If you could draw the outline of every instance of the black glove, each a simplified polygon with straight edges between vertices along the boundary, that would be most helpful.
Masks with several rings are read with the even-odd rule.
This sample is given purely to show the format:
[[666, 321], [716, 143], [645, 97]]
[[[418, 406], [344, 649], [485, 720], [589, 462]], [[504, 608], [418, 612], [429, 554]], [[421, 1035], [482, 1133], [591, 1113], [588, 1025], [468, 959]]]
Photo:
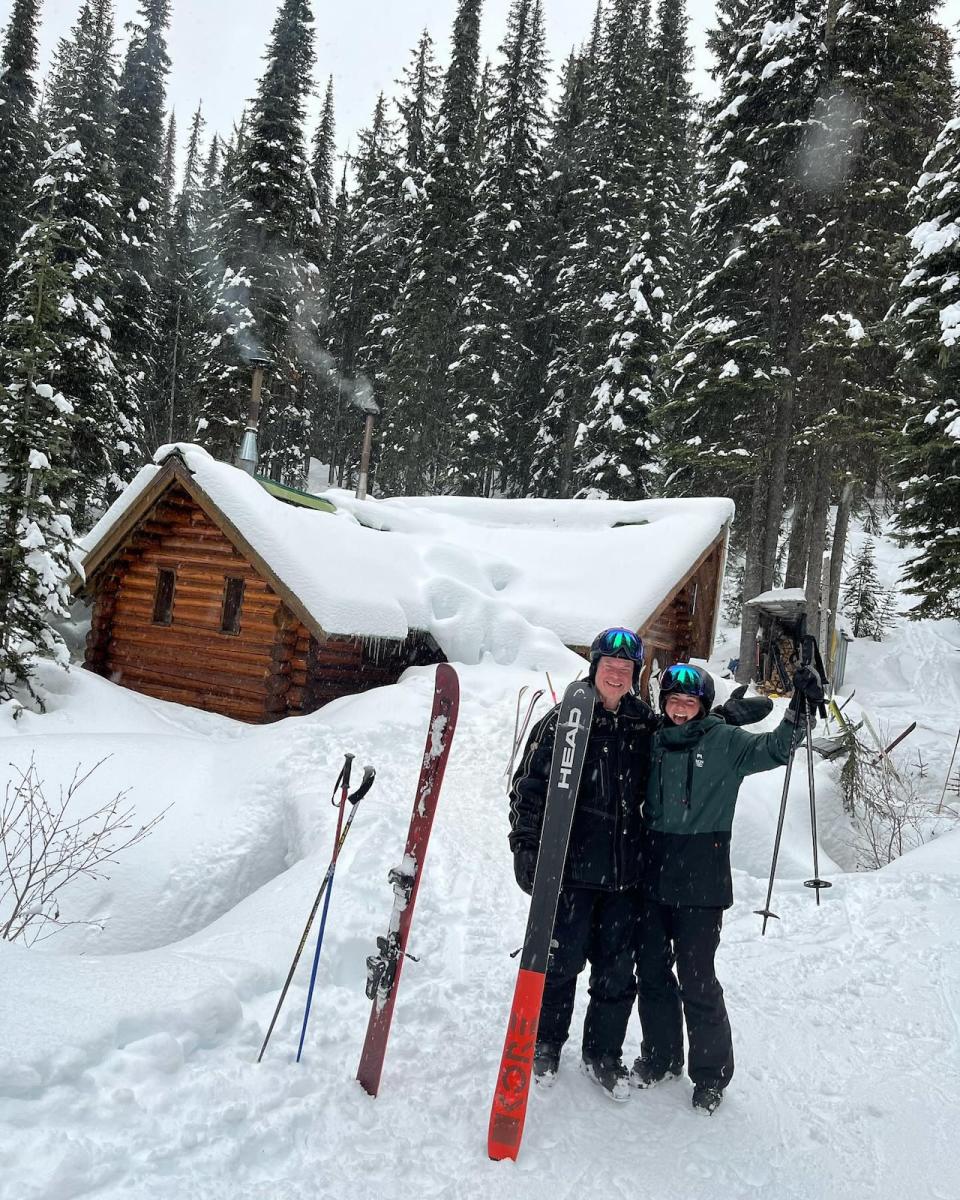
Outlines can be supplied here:
[[521, 890], [528, 895], [532, 894], [535, 873], [538, 854], [536, 850], [520, 849], [514, 853], [514, 869], [516, 881]]
[[823, 708], [825, 701], [825, 696], [822, 684], [818, 674], [808, 666], [800, 666], [796, 671], [793, 677], [793, 686], [794, 690], [789, 707], [794, 712], [799, 715], [806, 709], [812, 716]]
[[733, 692], [727, 701], [711, 710], [715, 714], [721, 716], [729, 726], [742, 726], [752, 724], [764, 719], [772, 711], [773, 705], [768, 697], [758, 697], [744, 698], [748, 685], [742, 685]]

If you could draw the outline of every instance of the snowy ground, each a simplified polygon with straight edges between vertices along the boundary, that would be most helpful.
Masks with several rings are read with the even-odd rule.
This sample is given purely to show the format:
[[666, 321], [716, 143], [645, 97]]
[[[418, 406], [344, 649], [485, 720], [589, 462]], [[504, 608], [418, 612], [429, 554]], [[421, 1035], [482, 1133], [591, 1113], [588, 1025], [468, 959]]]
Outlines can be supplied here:
[[[517, 686], [538, 679], [507, 668], [463, 667], [460, 724], [433, 835], [409, 947], [422, 961], [406, 963], [380, 1095], [371, 1101], [354, 1080], [369, 1008], [363, 993], [364, 960], [385, 928], [393, 897], [385, 876], [402, 852], [431, 695], [430, 672], [415, 671], [397, 686], [338, 702], [313, 715], [260, 729], [137, 696], [78, 670], [62, 680], [50, 715], [0, 721], [5, 761], [24, 765], [32, 753], [49, 784], [69, 777], [75, 764], [112, 755], [88, 785], [100, 800], [129, 785], [139, 821], [173, 803], [157, 833], [118, 864], [108, 882], [76, 888], [69, 916], [102, 922], [102, 932], [78, 925], [30, 950], [0, 942], [0, 1195], [6, 1200], [158, 1200], [357, 1198], [643, 1196], [648, 1200], [960, 1198], [955, 1122], [960, 1103], [960, 832], [947, 832], [880, 873], [844, 871], [827, 850], [841, 824], [833, 763], [817, 766], [823, 841], [820, 872], [835, 883], [819, 910], [801, 882], [812, 874], [805, 778], [796, 772], [774, 906], [782, 918], [761, 941], [757, 909], [764, 897], [782, 773], [751, 780], [742, 793], [734, 846], [736, 904], [727, 917], [719, 962], [735, 1032], [738, 1072], [722, 1109], [711, 1119], [693, 1113], [686, 1079], [614, 1106], [576, 1070], [577, 1044], [571, 1041], [554, 1091], [533, 1097], [519, 1163], [493, 1165], [484, 1154], [488, 1110], [517, 966], [507, 955], [522, 939], [526, 902], [513, 883], [502, 778]], [[856, 645], [847, 680], [878, 720], [899, 728], [916, 718], [932, 791], [939, 791], [960, 713], [960, 625], [944, 622], [901, 626], [886, 643]], [[308, 974], [305, 960], [263, 1065], [255, 1057], [332, 844], [335, 820], [328, 795], [346, 749], [380, 769], [340, 858], [304, 1063], [293, 1063]], [[639, 1052], [639, 1027], [633, 1021], [626, 1054]]]

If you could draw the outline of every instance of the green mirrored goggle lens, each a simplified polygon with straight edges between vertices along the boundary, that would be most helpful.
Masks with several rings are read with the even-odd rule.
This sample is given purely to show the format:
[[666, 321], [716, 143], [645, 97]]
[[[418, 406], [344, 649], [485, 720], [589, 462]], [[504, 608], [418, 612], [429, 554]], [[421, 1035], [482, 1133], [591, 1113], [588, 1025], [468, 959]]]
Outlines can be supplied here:
[[664, 686], [669, 690], [678, 690], [688, 694], [699, 696], [703, 694], [703, 680], [699, 672], [690, 667], [682, 665], [670, 668], [664, 673], [662, 686]]
[[641, 641], [633, 631], [625, 629], [608, 630], [604, 636], [600, 652], [605, 655], [625, 654], [629, 657], [638, 659], [641, 653]]

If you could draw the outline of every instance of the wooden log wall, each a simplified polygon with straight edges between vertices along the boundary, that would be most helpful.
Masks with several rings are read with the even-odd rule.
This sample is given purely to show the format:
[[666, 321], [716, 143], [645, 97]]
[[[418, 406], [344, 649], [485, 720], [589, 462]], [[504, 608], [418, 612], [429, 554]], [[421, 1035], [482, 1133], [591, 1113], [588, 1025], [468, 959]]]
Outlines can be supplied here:
[[[143, 693], [249, 721], [273, 720], [286, 714], [296, 625], [280, 599], [214, 523], [182, 488], [170, 489], [112, 559], [102, 568], [94, 582], [96, 600], [85, 665], [118, 683]], [[242, 577], [245, 583], [238, 634], [221, 632], [226, 577]], [[153, 621], [158, 572], [163, 567], [177, 572], [171, 623], [163, 626]]]
[[302, 624], [299, 628], [293, 662], [293, 683], [290, 694], [290, 711], [311, 712], [335, 699], [394, 683], [409, 665], [424, 665], [445, 660], [434, 641], [425, 634], [413, 633], [405, 641], [329, 636], [322, 640], [310, 636]]

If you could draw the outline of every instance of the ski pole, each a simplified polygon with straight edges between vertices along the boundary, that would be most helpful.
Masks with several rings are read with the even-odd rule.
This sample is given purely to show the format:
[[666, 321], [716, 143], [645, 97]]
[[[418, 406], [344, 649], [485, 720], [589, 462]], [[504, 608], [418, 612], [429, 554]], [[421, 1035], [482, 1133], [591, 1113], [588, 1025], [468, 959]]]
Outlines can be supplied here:
[[960, 729], [958, 729], [957, 737], [951, 757], [937, 809], [937, 814], [941, 814], [943, 802], [950, 779], [958, 747], [960, 744]]
[[812, 741], [812, 724], [809, 706], [805, 706], [807, 768], [814, 870], [814, 878], [804, 881], [804, 887], [815, 889], [817, 907], [820, 903], [820, 891], [825, 888], [829, 888], [833, 885], [819, 877], [818, 854], [817, 821], [815, 793], [814, 767]]
[[540, 689], [534, 692], [528, 704], [525, 715], [516, 734], [510, 761], [505, 776], [508, 785], [510, 784], [515, 766], [516, 758], [527, 735], [532, 715], [536, 705], [545, 693]]
[[342, 832], [335, 841], [333, 855], [326, 877], [327, 885], [317, 942], [312, 968], [296, 1060], [300, 1062], [309, 1017], [333, 883], [339, 852], [355, 816], [359, 802], [371, 787], [375, 776], [374, 768], [368, 766], [364, 768], [363, 778], [360, 786], [353, 795], [347, 795], [347, 784], [345, 780], [338, 816], [338, 835], [347, 801], [353, 806]]
[[[291, 965], [259, 1053], [257, 1061], [261, 1061], [275, 1026], [304, 948], [321, 900], [326, 889], [329, 876], [329, 867], [316, 897]], [[354, 756], [348, 753], [333, 790], [333, 797], [349, 775], [349, 768]], [[364, 771], [364, 782], [366, 782], [367, 772], [373, 769], [369, 768]], [[340, 835], [338, 841], [342, 842], [345, 833]], [[338, 803], [333, 798], [331, 803]], [[339, 847], [335, 845], [335, 852]]]
[[772, 911], [770, 907], [779, 852], [785, 818], [785, 811], [794, 761], [800, 733], [799, 714], [798, 721], [791, 742], [787, 763], [773, 852], [767, 892], [764, 908], [760, 910], [754, 910], [755, 914], [763, 917], [762, 935], [765, 935], [768, 919], [779, 919], [778, 915]]
[[523, 685], [518, 692], [514, 728], [510, 756], [506, 770], [504, 775], [509, 776], [512, 772], [513, 761], [515, 756], [518, 737], [518, 732], [520, 724], [520, 713], [523, 696], [528, 689], [528, 685]]
[[558, 702], [558, 699], [551, 680], [549, 672], [545, 671], [546, 678], [553, 704], [556, 706]]

